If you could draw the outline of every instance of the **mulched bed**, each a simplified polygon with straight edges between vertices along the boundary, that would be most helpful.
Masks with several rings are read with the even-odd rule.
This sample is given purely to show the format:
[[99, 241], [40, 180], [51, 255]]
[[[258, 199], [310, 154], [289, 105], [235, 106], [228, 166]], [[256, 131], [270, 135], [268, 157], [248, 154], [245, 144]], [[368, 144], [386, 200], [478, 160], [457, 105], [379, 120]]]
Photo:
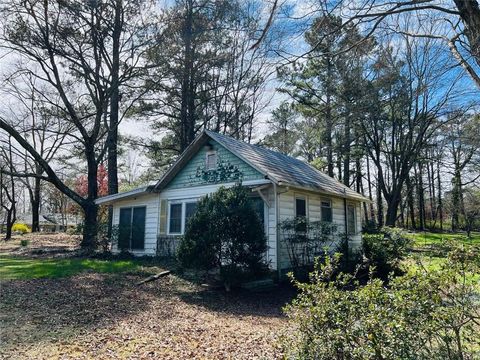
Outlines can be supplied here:
[[210, 291], [173, 275], [139, 286], [134, 285], [144, 277], [140, 274], [100, 274], [87, 272], [68, 278], [54, 279], [2, 281], [0, 292], [0, 359], [118, 359], [272, 359], [281, 357], [278, 347], [278, 336], [286, 327], [286, 320], [281, 311], [282, 306], [292, 298], [294, 292], [287, 288], [279, 288], [262, 293]]

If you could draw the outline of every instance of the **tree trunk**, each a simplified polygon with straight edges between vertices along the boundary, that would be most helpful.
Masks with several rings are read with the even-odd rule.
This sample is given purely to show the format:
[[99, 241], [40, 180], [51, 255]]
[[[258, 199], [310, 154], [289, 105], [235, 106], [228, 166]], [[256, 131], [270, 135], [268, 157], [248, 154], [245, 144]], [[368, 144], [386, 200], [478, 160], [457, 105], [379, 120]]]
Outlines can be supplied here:
[[87, 179], [88, 193], [87, 198], [83, 200], [80, 204], [84, 212], [85, 218], [84, 222], [83, 237], [81, 245], [83, 247], [91, 250], [95, 248], [96, 246], [97, 221], [98, 209], [97, 205], [95, 204], [95, 200], [98, 196], [98, 182], [97, 178], [98, 172], [97, 163], [95, 159], [95, 147], [91, 144], [85, 144], [86, 151], [85, 154], [87, 162]]
[[438, 196], [438, 206], [440, 225], [440, 230], [443, 231], [443, 212], [442, 193], [442, 187], [440, 173], [440, 161], [437, 161], [437, 176], [438, 192], [437, 190]]
[[98, 206], [91, 200], [87, 200], [82, 204], [82, 208], [84, 213], [84, 219], [83, 238], [81, 244], [82, 247], [88, 250], [93, 250], [96, 246], [97, 219], [98, 211]]
[[331, 87], [333, 66], [330, 56], [326, 58], [327, 63], [327, 67], [326, 90], [327, 90], [326, 97], [326, 105], [325, 120], [326, 124], [325, 135], [325, 141], [327, 149], [327, 172], [330, 177], [334, 178], [334, 169], [333, 152], [332, 133], [333, 129], [332, 108], [332, 85]]
[[408, 175], [406, 179], [407, 195], [407, 204], [412, 228], [416, 230], [416, 223], [415, 214], [414, 203], [413, 194], [414, 188], [412, 184], [410, 179], [410, 175]]
[[[112, 35], [113, 44], [112, 45], [112, 65], [111, 74], [112, 78], [111, 91], [109, 132], [107, 137], [108, 145], [107, 165], [108, 187], [109, 195], [118, 193], [118, 131], [120, 94], [119, 87], [120, 55], [119, 56], [120, 38], [122, 27], [122, 22], [123, 4], [122, 0], [116, 0], [115, 5], [115, 12], [114, 27]], [[109, 205], [108, 212], [108, 238], [111, 234], [113, 217], [113, 208]]]
[[452, 231], [458, 231], [460, 226], [459, 221], [460, 221], [459, 216], [461, 209], [461, 203], [462, 181], [461, 174], [460, 170], [456, 167], [452, 181], [452, 223], [451, 225]]
[[[40, 232], [40, 208], [41, 186], [41, 182], [40, 178], [34, 178], [34, 187], [31, 196], [32, 218], [32, 232]], [[42, 168], [37, 164], [36, 167], [36, 174], [40, 176], [43, 172]]]
[[[377, 189], [377, 219], [378, 227], [380, 228], [384, 225], [384, 221], [383, 206], [382, 193], [378, 179], [380, 178], [381, 174], [378, 175], [376, 187]], [[380, 173], [380, 170], [377, 171]]]
[[479, 66], [480, 66], [480, 8], [478, 2], [475, 0], [454, 0], [465, 28], [465, 33], [469, 41], [469, 47], [472, 55]]
[[345, 136], [343, 147], [343, 173], [344, 171], [343, 181], [344, 185], [349, 186], [350, 184], [350, 146], [351, 142], [350, 131], [351, 133], [350, 124], [350, 118], [348, 114], [347, 115], [345, 119], [344, 138]]
[[424, 231], [425, 227], [425, 205], [424, 196], [423, 175], [423, 165], [420, 163], [418, 166], [417, 187], [418, 200], [419, 212], [419, 229]]
[[370, 207], [370, 217], [372, 221], [375, 221], [375, 216], [373, 203], [372, 184], [370, 173], [369, 158], [369, 156], [366, 156], [367, 166], [367, 180], [369, 192], [369, 199], [371, 200]]
[[435, 177], [434, 166], [433, 161], [430, 161], [429, 166], [430, 166], [429, 173], [430, 177], [429, 179], [430, 199], [431, 221], [435, 222], [436, 224], [436, 204], [435, 183]]
[[15, 220], [14, 217], [13, 213], [14, 211], [12, 207], [7, 210], [6, 233], [5, 238], [5, 240], [10, 240], [12, 235], [12, 228]]
[[191, 135], [194, 131], [194, 124], [192, 124], [192, 119], [194, 122], [194, 114], [190, 112], [193, 110], [191, 105], [195, 98], [189, 99], [196, 94], [192, 94], [193, 58], [192, 40], [193, 32], [193, 4], [191, 0], [186, 2], [186, 18], [182, 36], [183, 36], [185, 42], [184, 49], [184, 67], [182, 76], [181, 95], [181, 100], [180, 119], [181, 123], [180, 150], [182, 153], [191, 142]]
[[387, 210], [386, 214], [385, 225], [389, 226], [394, 227], [396, 224], [398, 209], [400, 205], [401, 201], [401, 189], [397, 188], [393, 188], [391, 192], [390, 197], [387, 201]]

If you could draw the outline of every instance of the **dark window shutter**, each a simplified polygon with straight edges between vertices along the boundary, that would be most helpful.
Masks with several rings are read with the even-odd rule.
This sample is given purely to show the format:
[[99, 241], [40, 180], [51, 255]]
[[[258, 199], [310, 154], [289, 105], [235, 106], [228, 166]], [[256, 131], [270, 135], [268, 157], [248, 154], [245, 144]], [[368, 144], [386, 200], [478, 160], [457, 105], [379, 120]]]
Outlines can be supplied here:
[[130, 245], [131, 225], [131, 220], [132, 208], [120, 208], [119, 228], [118, 243], [118, 248], [122, 250], [129, 249]]
[[146, 211], [146, 207], [137, 207], [133, 209], [132, 226], [132, 236], [131, 249], [144, 249], [145, 241], [145, 233]]

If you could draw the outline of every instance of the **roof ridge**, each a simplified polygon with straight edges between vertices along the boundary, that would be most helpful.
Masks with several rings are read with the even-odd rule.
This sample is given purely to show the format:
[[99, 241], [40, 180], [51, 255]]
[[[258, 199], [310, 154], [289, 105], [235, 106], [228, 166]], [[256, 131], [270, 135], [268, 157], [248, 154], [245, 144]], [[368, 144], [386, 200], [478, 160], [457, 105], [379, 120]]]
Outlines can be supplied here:
[[[214, 140], [219, 142], [224, 146], [235, 153], [241, 153], [242, 149], [250, 149], [255, 154], [248, 154], [248, 150], [245, 154], [241, 154], [249, 164], [260, 167], [269, 177], [276, 178], [281, 182], [290, 182], [293, 184], [304, 185], [333, 191], [339, 195], [345, 196], [349, 195], [353, 197], [358, 197], [365, 198], [364, 196], [336, 179], [321, 171], [306, 161], [297, 158], [268, 148], [260, 144], [252, 144], [232, 137], [228, 135], [205, 129], [205, 133]], [[260, 159], [256, 157], [266, 157], [267, 159]]]

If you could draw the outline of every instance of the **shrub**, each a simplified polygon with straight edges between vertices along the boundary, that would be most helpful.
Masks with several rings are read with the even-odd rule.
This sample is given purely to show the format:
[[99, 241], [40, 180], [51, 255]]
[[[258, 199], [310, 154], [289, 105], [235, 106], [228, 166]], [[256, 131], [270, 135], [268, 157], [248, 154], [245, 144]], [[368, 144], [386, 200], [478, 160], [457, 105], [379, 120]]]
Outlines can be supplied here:
[[20, 242], [20, 244], [23, 248], [24, 247], [28, 246], [29, 242], [28, 240], [24, 239], [23, 238]]
[[467, 359], [473, 359], [479, 345], [475, 330], [475, 324], [478, 320], [479, 302], [473, 295], [476, 291], [475, 282], [471, 276], [479, 270], [474, 263], [474, 256], [462, 250], [451, 254], [445, 264], [438, 270], [429, 272], [423, 269], [391, 280], [389, 288], [385, 287], [381, 280], [371, 278], [365, 286], [360, 287], [351, 275], [341, 274], [332, 280], [332, 273], [336, 267], [339, 258], [316, 265], [316, 269], [311, 275], [311, 283], [294, 282], [300, 291], [299, 296], [285, 310], [291, 321], [292, 325], [282, 337], [282, 342], [285, 358], [292, 359]]
[[304, 217], [296, 217], [291, 219], [287, 219], [279, 223], [278, 227], [281, 235], [281, 240], [283, 245], [287, 251], [289, 257], [290, 265], [294, 273], [297, 277], [302, 275], [306, 269], [310, 268], [310, 271], [316, 256], [323, 256], [326, 250], [330, 250], [335, 240], [334, 236], [337, 230], [336, 225], [330, 222], [314, 221], [310, 221]]
[[221, 277], [227, 289], [249, 276], [260, 273], [265, 270], [264, 254], [267, 249], [263, 226], [260, 219], [254, 210], [249, 199], [250, 191], [239, 184], [229, 189], [222, 187], [216, 192], [201, 199], [198, 204], [195, 212], [187, 224], [185, 234], [180, 243], [177, 255], [180, 264], [184, 267], [205, 270], [219, 269]]
[[84, 226], [83, 222], [79, 222], [81, 223], [76, 224], [74, 228], [73, 233], [75, 235], [81, 235], [83, 234]]
[[22, 223], [14, 223], [12, 227], [12, 232], [21, 233], [21, 234], [25, 234], [32, 231], [31, 230], [26, 224]]
[[365, 256], [376, 269], [379, 275], [385, 276], [392, 271], [398, 270], [399, 261], [406, 255], [408, 249], [411, 245], [412, 241], [402, 229], [385, 227], [375, 234], [363, 234], [362, 241], [363, 252]]

